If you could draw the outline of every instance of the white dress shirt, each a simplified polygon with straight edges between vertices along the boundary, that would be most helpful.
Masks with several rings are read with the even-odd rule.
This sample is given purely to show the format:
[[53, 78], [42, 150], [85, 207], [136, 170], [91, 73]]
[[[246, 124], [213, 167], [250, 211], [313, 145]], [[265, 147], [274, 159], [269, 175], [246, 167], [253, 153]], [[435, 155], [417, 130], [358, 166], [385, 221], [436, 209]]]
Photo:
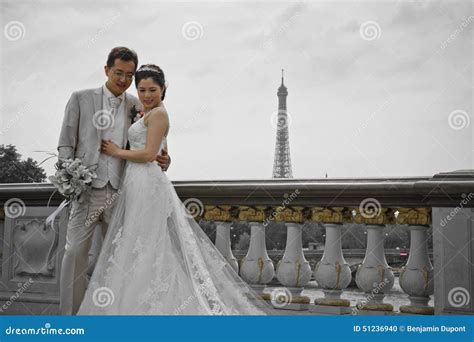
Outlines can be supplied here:
[[[126, 119], [125, 106], [125, 93], [123, 93], [117, 97], [111, 93], [109, 89], [104, 84], [103, 89], [102, 110], [103, 110], [102, 114], [110, 117], [103, 119], [110, 121], [110, 125], [107, 124], [105, 129], [101, 131], [102, 140], [111, 140], [117, 145], [122, 148], [124, 148], [126, 142], [124, 138], [124, 127]], [[101, 153], [99, 159], [97, 170], [96, 168], [97, 177], [94, 181], [93, 186], [98, 188], [106, 186], [109, 181], [113, 188], [118, 189], [122, 173], [122, 160], [118, 158]]]

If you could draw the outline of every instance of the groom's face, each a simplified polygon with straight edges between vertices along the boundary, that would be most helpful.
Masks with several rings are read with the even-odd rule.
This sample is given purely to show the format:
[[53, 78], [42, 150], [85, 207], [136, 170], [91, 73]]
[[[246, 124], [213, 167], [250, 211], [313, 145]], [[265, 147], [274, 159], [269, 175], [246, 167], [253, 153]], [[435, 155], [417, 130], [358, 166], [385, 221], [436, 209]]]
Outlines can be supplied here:
[[112, 93], [116, 96], [119, 96], [129, 88], [132, 82], [136, 67], [134, 61], [125, 61], [118, 58], [114, 60], [114, 64], [110, 69], [106, 64], [105, 69], [105, 73], [108, 79], [107, 82], [107, 86]]

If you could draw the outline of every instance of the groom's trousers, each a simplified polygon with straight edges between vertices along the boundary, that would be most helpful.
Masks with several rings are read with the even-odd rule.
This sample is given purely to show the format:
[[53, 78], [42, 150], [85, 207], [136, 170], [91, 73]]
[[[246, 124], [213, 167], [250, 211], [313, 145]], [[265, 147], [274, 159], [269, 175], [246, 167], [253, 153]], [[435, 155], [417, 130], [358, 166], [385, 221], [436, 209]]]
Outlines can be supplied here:
[[89, 262], [89, 251], [91, 246], [92, 238], [97, 222], [102, 223], [102, 233], [104, 237], [111, 217], [112, 210], [118, 197], [117, 192], [108, 182], [105, 187], [100, 189], [92, 188], [89, 193], [84, 193], [81, 198], [77, 201], [72, 202], [69, 220], [67, 229], [65, 250], [62, 262], [60, 281], [60, 310], [62, 315], [76, 315], [84, 296], [88, 282], [87, 273]]

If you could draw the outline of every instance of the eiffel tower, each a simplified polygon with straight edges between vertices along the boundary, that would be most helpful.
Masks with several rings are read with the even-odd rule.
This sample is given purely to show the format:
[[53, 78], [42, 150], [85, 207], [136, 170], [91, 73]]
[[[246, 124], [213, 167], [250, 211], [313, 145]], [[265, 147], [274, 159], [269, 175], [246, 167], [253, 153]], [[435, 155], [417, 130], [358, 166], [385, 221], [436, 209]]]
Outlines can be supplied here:
[[284, 70], [282, 69], [281, 85], [278, 89], [277, 95], [279, 102], [278, 109], [277, 128], [273, 174], [273, 178], [293, 178], [290, 155], [289, 138], [288, 127], [290, 121], [287, 112], [286, 100], [288, 93], [286, 86], [284, 84]]

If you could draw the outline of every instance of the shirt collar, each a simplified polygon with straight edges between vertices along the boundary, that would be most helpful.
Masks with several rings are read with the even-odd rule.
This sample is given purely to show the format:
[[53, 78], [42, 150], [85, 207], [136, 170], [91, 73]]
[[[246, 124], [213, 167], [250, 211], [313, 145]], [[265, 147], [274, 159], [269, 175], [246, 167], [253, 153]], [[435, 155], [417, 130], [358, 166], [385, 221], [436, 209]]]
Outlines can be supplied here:
[[[103, 91], [106, 98], [115, 97], [116, 97], [113, 93], [109, 90], [105, 84], [103, 86]], [[119, 96], [117, 96], [117, 98], [121, 99], [123, 101], [125, 97], [125, 92], [124, 92]]]

